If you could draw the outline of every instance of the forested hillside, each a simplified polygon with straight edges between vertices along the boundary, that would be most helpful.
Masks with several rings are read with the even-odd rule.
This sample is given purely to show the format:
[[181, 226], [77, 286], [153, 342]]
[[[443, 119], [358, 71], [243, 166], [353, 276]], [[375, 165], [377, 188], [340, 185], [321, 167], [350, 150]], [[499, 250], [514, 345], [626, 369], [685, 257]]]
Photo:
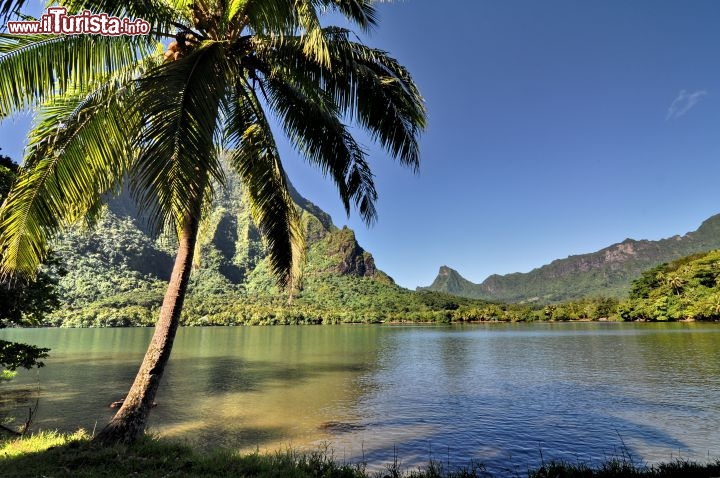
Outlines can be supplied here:
[[456, 271], [446, 266], [441, 267], [438, 275], [431, 286], [417, 289], [444, 292], [461, 296], [499, 301], [551, 303], [579, 299], [592, 296], [606, 296], [620, 299], [626, 297], [631, 288], [631, 282], [649, 268], [693, 254], [720, 248], [720, 215], [716, 215], [703, 222], [697, 230], [686, 234], [656, 241], [628, 239], [593, 253], [572, 256], [557, 260], [527, 273], [516, 273], [504, 275], [491, 275], [479, 285], [465, 279]]

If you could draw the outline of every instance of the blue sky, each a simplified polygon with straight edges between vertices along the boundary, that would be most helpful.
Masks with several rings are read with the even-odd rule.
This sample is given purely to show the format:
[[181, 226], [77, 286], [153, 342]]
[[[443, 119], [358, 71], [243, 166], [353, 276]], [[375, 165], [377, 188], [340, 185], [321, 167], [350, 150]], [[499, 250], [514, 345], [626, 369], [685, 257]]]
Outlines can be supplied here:
[[[558, 258], [594, 251], [626, 238], [657, 239], [695, 230], [705, 218], [720, 212], [720, 54], [720, 2], [712, 0], [607, 0], [602, 2], [579, 0], [445, 0], [409, 0], [378, 4], [381, 25], [364, 41], [389, 51], [410, 69], [426, 100], [430, 122], [422, 140], [422, 165], [418, 176], [396, 164], [368, 142], [380, 196], [378, 224], [368, 229], [355, 212], [347, 219], [331, 183], [283, 145], [288, 173], [299, 192], [331, 214], [336, 224], [354, 228], [361, 246], [373, 253], [378, 266], [407, 288], [431, 283], [440, 265], [449, 265], [475, 283], [494, 273], [526, 272]], [[28, 122], [21, 119], [0, 124], [0, 148], [18, 160]]]

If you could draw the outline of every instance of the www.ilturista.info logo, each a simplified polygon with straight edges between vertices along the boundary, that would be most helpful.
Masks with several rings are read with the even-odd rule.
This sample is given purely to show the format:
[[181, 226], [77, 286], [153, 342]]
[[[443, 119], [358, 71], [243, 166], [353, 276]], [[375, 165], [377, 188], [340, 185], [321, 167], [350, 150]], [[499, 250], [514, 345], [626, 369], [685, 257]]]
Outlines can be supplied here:
[[127, 18], [111, 17], [107, 13], [93, 14], [88, 10], [76, 15], [67, 15], [67, 9], [63, 7], [52, 7], [47, 9], [47, 13], [43, 15], [39, 21], [10, 21], [7, 26], [9, 34], [63, 34], [67, 35], [78, 34], [96, 34], [109, 36], [128, 35], [141, 35], [148, 34], [150, 30], [150, 24], [144, 20], [140, 19], [131, 20]]

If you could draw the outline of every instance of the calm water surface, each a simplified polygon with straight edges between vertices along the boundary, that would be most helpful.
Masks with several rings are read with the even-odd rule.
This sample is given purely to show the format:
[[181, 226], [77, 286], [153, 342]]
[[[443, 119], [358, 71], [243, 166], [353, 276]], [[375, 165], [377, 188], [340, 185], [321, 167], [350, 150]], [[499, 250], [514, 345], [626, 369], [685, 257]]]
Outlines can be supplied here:
[[[223, 446], [245, 449], [314, 448], [329, 443], [337, 460], [366, 461], [373, 467], [390, 462], [396, 453], [406, 467], [425, 462], [431, 457], [459, 466], [474, 458], [496, 470], [506, 467], [521, 471], [551, 458], [591, 462], [623, 453], [650, 462], [681, 457], [703, 461], [720, 457], [720, 330], [717, 324], [514, 324], [438, 327], [344, 326], [201, 328], [181, 329], [150, 419], [151, 431], [206, 447]], [[36, 428], [68, 430], [101, 426], [113, 415], [107, 404], [124, 397], [151, 336], [152, 329], [38, 329], [0, 331], [0, 337], [51, 347], [52, 356], [40, 371], [23, 372], [7, 387], [40, 386], [41, 396]]]

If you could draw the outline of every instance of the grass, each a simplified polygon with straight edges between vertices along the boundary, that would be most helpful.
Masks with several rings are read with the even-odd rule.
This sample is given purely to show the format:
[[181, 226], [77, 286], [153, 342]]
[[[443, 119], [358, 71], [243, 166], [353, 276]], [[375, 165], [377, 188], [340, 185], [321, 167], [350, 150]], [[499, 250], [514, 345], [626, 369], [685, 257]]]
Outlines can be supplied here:
[[[368, 472], [362, 464], [338, 464], [327, 451], [301, 453], [291, 450], [267, 454], [253, 453], [243, 455], [226, 450], [201, 453], [185, 445], [162, 439], [146, 437], [133, 446], [100, 447], [92, 443], [87, 433], [80, 431], [70, 435], [53, 432], [42, 432], [24, 438], [10, 439], [0, 442], [0, 474], [5, 478], [24, 477], [168, 477], [327, 478], [481, 478], [506, 476], [490, 474], [481, 464], [458, 470], [445, 470], [442, 463], [433, 461], [417, 470], [402, 470], [397, 463], [391, 463], [381, 472]], [[639, 467], [623, 459], [614, 459], [594, 468], [584, 465], [553, 462], [527, 472], [527, 478], [571, 478], [656, 477], [667, 478], [720, 477], [720, 462], [702, 464], [680, 461], [648, 467]], [[517, 473], [508, 476], [520, 477]]]
[[629, 478], [707, 478], [720, 477], [720, 460], [714, 463], [702, 464], [681, 460], [651, 466], [651, 467], [635, 465], [623, 459], [612, 459], [594, 468], [584, 464], [570, 464], [563, 462], [550, 463], [528, 473], [528, 478], [614, 478], [618, 477]]

